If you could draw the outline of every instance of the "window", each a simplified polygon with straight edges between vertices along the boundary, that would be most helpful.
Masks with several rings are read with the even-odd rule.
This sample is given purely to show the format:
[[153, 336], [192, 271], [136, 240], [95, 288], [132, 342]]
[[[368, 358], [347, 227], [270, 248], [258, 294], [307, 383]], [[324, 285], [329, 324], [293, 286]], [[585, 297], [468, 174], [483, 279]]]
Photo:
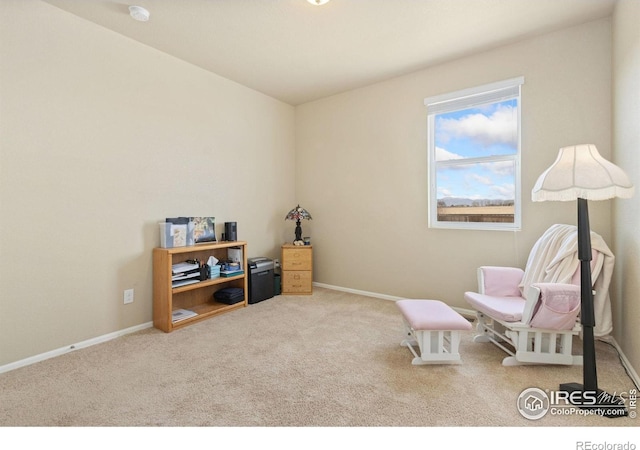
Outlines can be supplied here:
[[518, 78], [425, 99], [428, 116], [429, 212], [429, 226], [436, 228], [486, 229], [497, 230], [519, 230], [521, 225], [520, 182], [520, 89], [525, 79]]

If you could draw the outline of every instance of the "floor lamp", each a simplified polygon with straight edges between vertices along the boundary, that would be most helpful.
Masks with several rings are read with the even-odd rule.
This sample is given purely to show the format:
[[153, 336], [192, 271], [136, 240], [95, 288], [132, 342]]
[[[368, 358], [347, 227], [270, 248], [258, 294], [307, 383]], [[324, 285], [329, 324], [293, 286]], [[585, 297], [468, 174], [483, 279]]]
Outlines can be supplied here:
[[583, 383], [562, 383], [559, 390], [566, 392], [571, 403], [584, 409], [589, 409], [598, 414], [610, 417], [617, 417], [627, 415], [623, 400], [618, 396], [612, 396], [598, 388], [596, 366], [594, 332], [595, 321], [591, 265], [592, 253], [587, 200], [604, 200], [616, 197], [629, 198], [633, 195], [634, 187], [623, 170], [601, 157], [595, 146], [588, 144], [561, 148], [556, 160], [538, 179], [532, 191], [532, 201], [577, 201], [578, 211], [577, 227], [578, 231], [578, 257], [580, 261], [581, 287], [581, 316], [583, 347]]

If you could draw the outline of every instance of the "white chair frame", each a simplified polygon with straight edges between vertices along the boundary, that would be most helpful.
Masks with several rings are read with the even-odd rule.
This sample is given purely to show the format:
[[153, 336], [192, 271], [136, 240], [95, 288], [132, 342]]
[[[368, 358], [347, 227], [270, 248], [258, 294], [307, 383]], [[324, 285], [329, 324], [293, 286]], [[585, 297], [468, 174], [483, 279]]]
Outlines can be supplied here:
[[[477, 312], [478, 323], [476, 327], [477, 335], [473, 337], [473, 342], [491, 342], [511, 356], [503, 358], [502, 365], [511, 366], [532, 364], [583, 365], [582, 355], [572, 355], [573, 336], [578, 335], [582, 327], [578, 323], [571, 331], [548, 330], [532, 328], [520, 322], [506, 322], [490, 318], [481, 312]], [[503, 345], [508, 343], [513, 349]]]
[[[568, 330], [543, 329], [533, 327], [528, 324], [540, 294], [540, 289], [534, 285], [528, 289], [522, 320], [518, 322], [509, 322], [490, 316], [482, 311], [476, 311], [477, 322], [476, 329], [477, 334], [473, 337], [473, 342], [491, 342], [511, 356], [503, 358], [502, 365], [509, 366], [532, 364], [583, 365], [582, 355], [573, 355], [573, 338], [581, 333], [581, 326], [578, 320], [572, 329]], [[484, 282], [482, 278], [482, 272], [479, 268], [478, 273], [480, 291], [483, 293]]]

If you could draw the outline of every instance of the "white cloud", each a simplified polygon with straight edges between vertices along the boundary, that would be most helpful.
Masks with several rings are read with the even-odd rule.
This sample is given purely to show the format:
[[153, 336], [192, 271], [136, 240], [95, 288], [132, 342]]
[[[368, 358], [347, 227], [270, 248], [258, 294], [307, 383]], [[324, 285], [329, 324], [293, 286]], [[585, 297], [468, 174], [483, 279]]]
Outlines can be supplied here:
[[439, 192], [438, 198], [448, 197], [452, 197], [453, 196], [452, 192], [448, 189], [447, 188], [439, 187], [438, 190], [438, 194]]
[[442, 119], [439, 124], [443, 133], [457, 137], [467, 137], [484, 145], [489, 145], [498, 143], [511, 145], [515, 146], [517, 137], [517, 116], [515, 108], [508, 106], [499, 107], [499, 108], [489, 116], [482, 114], [470, 114], [459, 119]]
[[443, 148], [439, 147], [436, 146], [436, 152], [435, 156], [437, 161], [452, 160], [457, 159], [461, 159], [464, 158], [460, 155], [450, 152]]
[[513, 161], [497, 161], [499, 162], [485, 163], [479, 164], [484, 168], [488, 170], [497, 175], [506, 176], [513, 175], [515, 167]]
[[512, 184], [504, 184], [502, 185], [495, 185], [491, 187], [491, 191], [495, 193], [499, 198], [508, 199], [515, 199], [515, 186]]
[[491, 178], [483, 176], [480, 175], [475, 173], [470, 173], [469, 177], [472, 181], [480, 183], [488, 186], [493, 185], [493, 182]]

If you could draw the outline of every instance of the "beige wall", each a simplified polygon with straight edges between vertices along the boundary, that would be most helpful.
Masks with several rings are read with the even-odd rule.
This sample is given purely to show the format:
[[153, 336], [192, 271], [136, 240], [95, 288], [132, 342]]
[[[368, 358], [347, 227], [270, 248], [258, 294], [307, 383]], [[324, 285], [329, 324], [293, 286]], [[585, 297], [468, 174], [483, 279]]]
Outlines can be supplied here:
[[[294, 108], [169, 56], [44, 3], [33, 0], [2, 0], [0, 7], [0, 250], [1, 299], [0, 304], [0, 366], [152, 320], [152, 248], [159, 245], [158, 222], [176, 215], [215, 215], [219, 230], [224, 221], [237, 221], [239, 238], [249, 242], [249, 256], [278, 256], [279, 246], [290, 230], [282, 218], [294, 204]], [[123, 289], [135, 288], [135, 303], [123, 306]]]
[[614, 336], [637, 372], [640, 367], [640, 239], [638, 228], [640, 220], [640, 28], [640, 2], [633, 0], [622, 0], [617, 3], [613, 18], [613, 160], [628, 173], [636, 187], [635, 196], [631, 199], [614, 201], [613, 220], [614, 252], [616, 256], [616, 269], [612, 294], [615, 325]]
[[[464, 291], [476, 288], [476, 268], [480, 265], [524, 265], [532, 244], [553, 222], [576, 224], [576, 205], [563, 203], [531, 203], [530, 192], [539, 174], [553, 162], [560, 147], [580, 143], [594, 143], [605, 157], [610, 157], [611, 85], [610, 67], [611, 55], [611, 20], [605, 19], [524, 41], [332, 97], [299, 106], [296, 112], [296, 182], [298, 199], [315, 217], [306, 227], [305, 234], [312, 236], [315, 254], [314, 281], [341, 287], [405, 297], [440, 299], [453, 306], [468, 308], [463, 298]], [[522, 173], [523, 229], [519, 232], [428, 229], [427, 222], [427, 174], [425, 97], [511, 78], [525, 76], [522, 94]], [[590, 204], [591, 227], [610, 241], [610, 203]]]

